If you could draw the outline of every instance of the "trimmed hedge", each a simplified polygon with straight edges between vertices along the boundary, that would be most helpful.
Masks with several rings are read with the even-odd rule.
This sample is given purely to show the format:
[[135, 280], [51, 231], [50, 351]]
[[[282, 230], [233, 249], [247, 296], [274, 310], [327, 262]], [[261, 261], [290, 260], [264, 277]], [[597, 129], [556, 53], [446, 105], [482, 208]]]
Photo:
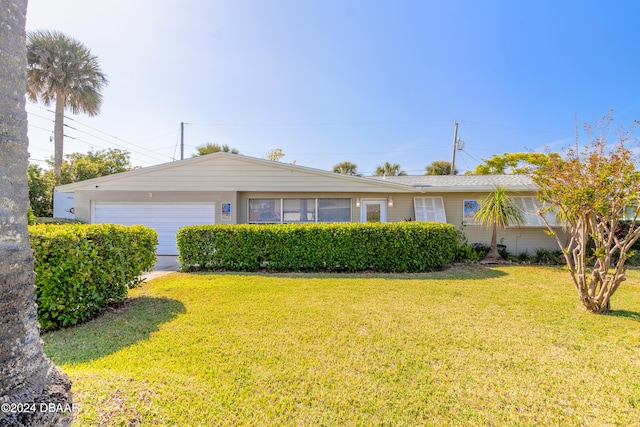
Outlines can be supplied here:
[[401, 222], [403, 223], [347, 224], [218, 225], [191, 226], [180, 229], [177, 236], [177, 243], [183, 270], [194, 271], [230, 270], [235, 271], [254, 271], [262, 269], [269, 271], [319, 271], [323, 270], [356, 271], [374, 270], [380, 272], [420, 272], [441, 269], [455, 260], [461, 233], [453, 225], [441, 223]]
[[35, 279], [39, 321], [44, 330], [53, 329], [72, 325], [90, 318], [106, 308], [110, 304], [120, 302], [126, 297], [128, 289], [139, 285], [141, 281], [138, 277], [142, 272], [150, 270], [156, 261], [155, 248], [157, 244], [157, 233], [153, 229], [141, 226], [125, 226], [110, 224], [69, 224], [65, 225], [35, 225], [28, 228], [34, 256]]
[[42, 217], [36, 217], [34, 220], [34, 224], [53, 224], [57, 225], [68, 224], [83, 224], [84, 222], [80, 220], [65, 218]]

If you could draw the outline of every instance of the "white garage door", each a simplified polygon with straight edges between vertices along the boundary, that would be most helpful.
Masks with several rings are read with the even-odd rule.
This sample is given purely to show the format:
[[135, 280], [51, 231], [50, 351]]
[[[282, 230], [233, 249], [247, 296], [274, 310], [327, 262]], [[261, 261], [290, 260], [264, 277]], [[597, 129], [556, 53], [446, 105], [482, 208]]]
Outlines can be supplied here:
[[132, 203], [116, 203], [94, 202], [92, 212], [92, 223], [112, 223], [124, 225], [134, 225], [139, 224], [153, 228], [158, 234], [159, 243], [157, 249], [157, 255], [178, 255], [176, 244], [176, 234], [179, 228], [190, 225], [215, 224], [215, 204], [184, 204]]

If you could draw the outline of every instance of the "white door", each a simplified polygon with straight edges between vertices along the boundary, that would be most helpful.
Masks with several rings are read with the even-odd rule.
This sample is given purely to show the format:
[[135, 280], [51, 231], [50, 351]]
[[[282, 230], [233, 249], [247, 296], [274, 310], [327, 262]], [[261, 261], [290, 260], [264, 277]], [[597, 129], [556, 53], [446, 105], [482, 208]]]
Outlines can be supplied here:
[[176, 234], [179, 228], [190, 225], [215, 224], [215, 203], [199, 204], [172, 204], [150, 203], [120, 203], [96, 202], [92, 205], [91, 223], [111, 223], [125, 225], [143, 225], [154, 229], [158, 234], [159, 243], [157, 247], [157, 255], [178, 255], [176, 244]]
[[386, 199], [363, 199], [361, 201], [360, 214], [361, 212], [360, 219], [361, 222], [386, 222], [387, 210], [387, 203]]

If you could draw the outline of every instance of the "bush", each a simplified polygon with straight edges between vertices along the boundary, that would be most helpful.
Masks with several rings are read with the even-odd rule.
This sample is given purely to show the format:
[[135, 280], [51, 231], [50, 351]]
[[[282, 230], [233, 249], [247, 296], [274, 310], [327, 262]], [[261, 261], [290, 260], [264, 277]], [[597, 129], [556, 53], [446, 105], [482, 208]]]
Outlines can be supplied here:
[[28, 225], [33, 225], [35, 222], [36, 218], [33, 212], [31, 205], [29, 205], [28, 210], [27, 216], [28, 218]]
[[551, 265], [558, 265], [558, 260], [562, 255], [562, 251], [554, 251], [542, 248], [538, 248], [534, 250], [535, 254], [533, 258], [533, 262], [538, 264]]
[[478, 255], [479, 259], [482, 259], [489, 251], [490, 250], [490, 246], [482, 243], [476, 242], [472, 244], [471, 243], [471, 247]]
[[90, 318], [101, 311], [110, 304], [122, 301], [126, 296], [128, 289], [137, 286], [140, 282], [139, 275], [153, 267], [155, 260], [155, 247], [157, 243], [157, 233], [152, 229], [141, 226], [133, 226], [129, 227], [110, 224], [70, 224], [68, 225], [37, 225], [29, 227], [30, 240], [34, 253], [34, 261], [36, 292], [40, 324], [44, 330], [72, 325]]
[[51, 224], [55, 225], [68, 224], [80, 224], [84, 223], [83, 221], [74, 219], [64, 218], [41, 217], [36, 217], [35, 220], [35, 224]]
[[466, 261], [477, 262], [482, 258], [478, 252], [469, 244], [467, 239], [463, 232], [459, 229], [458, 236], [458, 240], [457, 251], [455, 261], [458, 262], [462, 262]]
[[403, 222], [405, 223], [351, 224], [218, 225], [191, 226], [180, 229], [177, 236], [177, 243], [183, 270], [220, 270], [253, 271], [264, 269], [268, 271], [359, 271], [372, 270], [382, 272], [417, 272], [441, 269], [455, 260], [460, 233], [451, 224], [435, 223]]
[[498, 252], [503, 259], [508, 260], [509, 260], [510, 257], [510, 253], [507, 251], [506, 246], [502, 245], [498, 245]]
[[530, 262], [531, 258], [531, 257], [526, 249], [525, 251], [519, 252], [516, 257], [519, 262]]
[[472, 248], [472, 246], [466, 242], [459, 245], [456, 256], [456, 261], [467, 261], [476, 262], [481, 260], [482, 256]]

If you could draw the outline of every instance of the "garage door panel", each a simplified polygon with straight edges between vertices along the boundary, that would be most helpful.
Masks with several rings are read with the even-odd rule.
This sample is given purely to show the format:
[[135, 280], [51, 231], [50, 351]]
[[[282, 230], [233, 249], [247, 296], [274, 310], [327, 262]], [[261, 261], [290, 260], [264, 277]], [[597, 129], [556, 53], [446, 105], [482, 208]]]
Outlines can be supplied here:
[[157, 255], [177, 255], [176, 234], [179, 228], [191, 225], [211, 224], [215, 223], [215, 204], [211, 203], [205, 204], [185, 204], [131, 203], [117, 203], [95, 202], [92, 211], [92, 223], [112, 223], [124, 225], [143, 225], [154, 229], [158, 234], [159, 243], [157, 249]]

